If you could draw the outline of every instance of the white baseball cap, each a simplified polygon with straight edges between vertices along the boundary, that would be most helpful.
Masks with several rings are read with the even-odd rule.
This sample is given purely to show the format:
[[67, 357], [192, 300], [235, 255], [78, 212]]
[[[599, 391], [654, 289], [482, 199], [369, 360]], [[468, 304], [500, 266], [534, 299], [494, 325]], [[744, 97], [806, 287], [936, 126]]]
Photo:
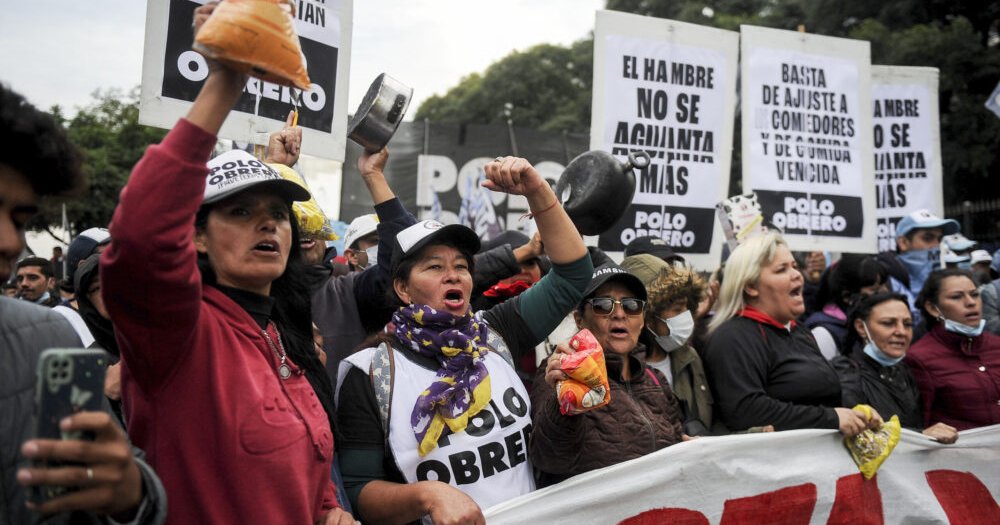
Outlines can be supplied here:
[[277, 194], [289, 201], [306, 201], [310, 199], [309, 190], [281, 176], [279, 172], [242, 150], [231, 150], [212, 159], [207, 164], [209, 171], [207, 176], [203, 204], [215, 203], [232, 195], [260, 185], [267, 185]]
[[392, 256], [392, 266], [394, 270], [403, 259], [418, 252], [424, 247], [437, 241], [448, 241], [461, 250], [470, 254], [476, 254], [480, 247], [480, 239], [472, 229], [466, 226], [458, 224], [445, 225], [435, 220], [424, 220], [406, 228], [397, 234]]
[[357, 249], [352, 247], [355, 242], [364, 237], [376, 231], [379, 220], [376, 214], [367, 214], [355, 218], [350, 224], [345, 234], [345, 239], [343, 245], [344, 249]]
[[973, 248], [977, 243], [976, 241], [969, 239], [960, 233], [954, 233], [954, 234], [943, 236], [942, 241], [949, 246], [948, 247], [957, 252], [962, 252]]
[[993, 258], [989, 252], [985, 250], [976, 250], [970, 253], [970, 264], [975, 264], [984, 262], [988, 263], [992, 262]]

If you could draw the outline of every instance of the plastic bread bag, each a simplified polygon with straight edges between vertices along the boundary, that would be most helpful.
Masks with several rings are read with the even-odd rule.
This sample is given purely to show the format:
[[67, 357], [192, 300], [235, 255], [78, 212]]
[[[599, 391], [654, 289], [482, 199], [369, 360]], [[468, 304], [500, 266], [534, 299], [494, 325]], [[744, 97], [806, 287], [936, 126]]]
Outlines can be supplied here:
[[[871, 479], [876, 473], [882, 464], [889, 456], [900, 440], [901, 427], [897, 416], [893, 415], [889, 420], [884, 422], [881, 428], [874, 430], [868, 429], [853, 437], [844, 437], [844, 443], [865, 479]], [[871, 407], [867, 405], [857, 405], [852, 409], [864, 411], [867, 417], [871, 418]]]
[[295, 4], [287, 0], [225, 0], [218, 5], [197, 34], [193, 48], [208, 58], [224, 63], [236, 70], [270, 82], [308, 90], [311, 86], [297, 34], [294, 29], [292, 14]]
[[[292, 203], [293, 212], [298, 222], [301, 237], [317, 240], [331, 241], [339, 239], [334, 230], [332, 223], [319, 206], [314, 197], [310, 197], [309, 201], [296, 202]], [[282, 164], [271, 163], [267, 165], [278, 171], [282, 177], [293, 182], [309, 190], [308, 186], [300, 174], [293, 169]]]
[[610, 401], [610, 390], [603, 350], [600, 345], [589, 330], [583, 329], [571, 338], [569, 346], [575, 353], [561, 357], [561, 368], [570, 378], [557, 383], [556, 390], [560, 411], [564, 415], [572, 415], [591, 410], [607, 405]]

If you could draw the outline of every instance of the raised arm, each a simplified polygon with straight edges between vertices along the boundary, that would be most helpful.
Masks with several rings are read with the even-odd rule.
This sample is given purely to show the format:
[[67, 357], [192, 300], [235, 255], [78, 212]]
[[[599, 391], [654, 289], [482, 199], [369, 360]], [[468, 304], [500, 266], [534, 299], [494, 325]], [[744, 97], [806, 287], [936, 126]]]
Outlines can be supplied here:
[[[527, 325], [529, 334], [517, 326], [517, 322], [507, 326], [501, 315], [492, 316], [491, 323], [514, 348], [532, 347], [545, 338], [574, 307], [582, 297], [582, 293], [591, 280], [593, 266], [581, 236], [559, 202], [550, 186], [524, 158], [507, 157], [488, 163], [484, 168], [488, 179], [483, 185], [491, 190], [526, 196], [545, 252], [553, 264], [552, 271], [511, 303], [516, 305], [521, 322]], [[509, 308], [507, 301], [494, 308]]]
[[[102, 294], [118, 333], [122, 352], [132, 373], [153, 383], [169, 376], [168, 371], [186, 351], [199, 315], [201, 287], [193, 240], [195, 214], [203, 198], [208, 158], [215, 145], [217, 132], [241, 93], [245, 77], [213, 63], [208, 77], [185, 119], [178, 122], [161, 144], [150, 147], [132, 172], [109, 227], [113, 239], [101, 262]], [[213, 3], [195, 9], [196, 31], [214, 9]]]

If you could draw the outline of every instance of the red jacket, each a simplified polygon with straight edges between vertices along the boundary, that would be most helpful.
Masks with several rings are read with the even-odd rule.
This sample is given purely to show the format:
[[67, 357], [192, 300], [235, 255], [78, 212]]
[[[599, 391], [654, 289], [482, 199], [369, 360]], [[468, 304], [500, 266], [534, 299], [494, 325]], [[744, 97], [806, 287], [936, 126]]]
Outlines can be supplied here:
[[216, 288], [202, 286], [193, 243], [194, 217], [204, 194], [207, 161], [217, 138], [182, 119], [159, 145], [151, 146], [132, 172], [110, 226], [113, 241], [101, 260], [102, 293], [115, 326], [122, 355], [123, 404], [132, 441], [147, 452], [149, 461], [163, 481], [169, 500], [168, 524], [217, 523], [311, 524], [337, 505], [330, 477], [333, 441], [328, 419], [306, 377], [297, 369], [286, 382], [277, 377], [278, 358], [249, 314]]
[[1000, 423], [1000, 337], [985, 331], [978, 337], [970, 338], [946, 331], [939, 323], [910, 348], [905, 360], [912, 372], [920, 391], [925, 425], [942, 422], [961, 430]]

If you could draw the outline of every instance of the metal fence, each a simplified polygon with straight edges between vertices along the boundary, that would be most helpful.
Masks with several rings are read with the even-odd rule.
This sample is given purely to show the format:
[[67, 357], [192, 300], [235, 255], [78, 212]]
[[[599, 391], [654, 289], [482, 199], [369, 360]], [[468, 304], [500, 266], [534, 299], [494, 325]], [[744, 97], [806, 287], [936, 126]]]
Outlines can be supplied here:
[[966, 237], [976, 240], [985, 245], [995, 245], [1000, 244], [1000, 199], [978, 201], [966, 201], [958, 205], [946, 206], [945, 211], [946, 216], [957, 220], [961, 223], [963, 232]]

